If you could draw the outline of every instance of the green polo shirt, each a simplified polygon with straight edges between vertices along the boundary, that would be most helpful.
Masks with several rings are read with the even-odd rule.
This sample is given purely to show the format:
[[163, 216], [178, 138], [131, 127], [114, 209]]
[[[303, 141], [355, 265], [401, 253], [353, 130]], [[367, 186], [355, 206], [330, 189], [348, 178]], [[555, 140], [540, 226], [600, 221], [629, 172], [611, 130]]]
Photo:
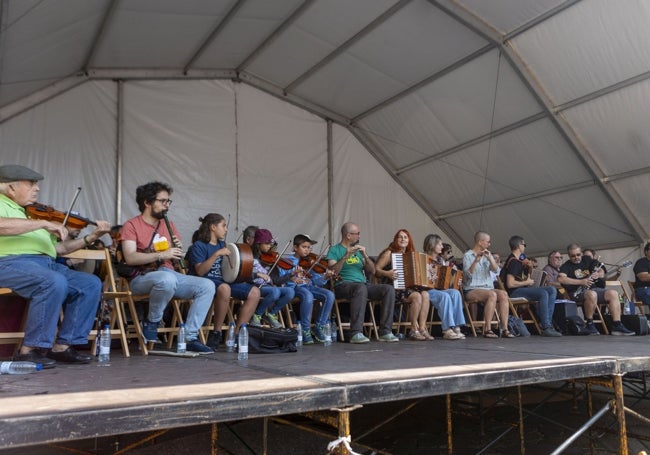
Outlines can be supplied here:
[[[38, 229], [33, 231], [17, 235], [0, 235], [0, 257], [12, 255], [47, 255], [53, 258], [57, 255], [55, 247], [57, 238], [44, 229]], [[0, 217], [5, 218], [14, 218], [27, 219], [25, 209], [6, 196], [0, 193]]]

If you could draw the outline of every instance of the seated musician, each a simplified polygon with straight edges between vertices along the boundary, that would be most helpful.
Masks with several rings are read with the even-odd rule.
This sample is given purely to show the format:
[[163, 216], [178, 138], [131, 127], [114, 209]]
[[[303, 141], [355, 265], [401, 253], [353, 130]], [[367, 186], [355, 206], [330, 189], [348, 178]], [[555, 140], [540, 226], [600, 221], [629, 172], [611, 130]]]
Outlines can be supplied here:
[[605, 274], [600, 262], [596, 259], [592, 259], [583, 255], [581, 248], [578, 244], [572, 243], [566, 248], [570, 259], [560, 266], [559, 280], [572, 299], [579, 303], [583, 303], [583, 310], [586, 321], [586, 329], [593, 335], [600, 335], [594, 324], [593, 317], [597, 305], [607, 304], [613, 321], [611, 335], [631, 336], [636, 334], [626, 328], [621, 321], [621, 308], [618, 293], [615, 289], [605, 289], [605, 282], [603, 278]]
[[169, 198], [173, 190], [169, 185], [158, 182], [150, 182], [137, 188], [136, 199], [141, 214], [124, 223], [121, 233], [121, 246], [125, 262], [131, 266], [137, 266], [138, 274], [129, 282], [133, 294], [149, 294], [149, 305], [148, 314], [142, 323], [144, 336], [148, 342], [157, 342], [157, 330], [165, 309], [172, 298], [193, 299], [185, 321], [187, 350], [201, 354], [212, 354], [213, 350], [202, 343], [198, 338], [198, 330], [202, 325], [210, 308], [215, 291], [214, 283], [205, 278], [188, 275], [175, 271], [175, 263], [179, 266], [183, 265], [184, 252], [180, 243], [180, 237], [174, 225], [165, 221], [166, 213], [172, 202]]
[[520, 236], [514, 235], [509, 240], [509, 245], [512, 252], [507, 258], [502, 271], [502, 279], [509, 295], [514, 298], [518, 297], [522, 297], [532, 301], [538, 302], [537, 311], [539, 317], [542, 330], [541, 336], [552, 337], [558, 337], [563, 335], [554, 329], [552, 320], [557, 294], [557, 289], [552, 286], [534, 287], [535, 282], [531, 276], [534, 265], [527, 260], [524, 253], [526, 246], [524, 239]]
[[504, 291], [494, 288], [494, 283], [489, 272], [498, 270], [498, 265], [489, 249], [490, 243], [490, 234], [479, 230], [474, 236], [474, 246], [463, 255], [463, 286], [466, 300], [484, 302], [484, 331], [483, 336], [487, 338], [499, 338], [490, 328], [495, 311], [498, 311], [500, 322], [500, 336], [509, 338], [513, 336], [509, 331], [507, 327], [509, 308], [508, 294]]
[[372, 260], [368, 257], [365, 247], [359, 244], [360, 232], [358, 225], [351, 222], [345, 222], [341, 228], [341, 242], [331, 247], [327, 255], [328, 265], [340, 279], [335, 282], [335, 297], [350, 300], [350, 343], [366, 343], [370, 340], [362, 334], [362, 330], [365, 317], [365, 310], [368, 299], [382, 301], [379, 328], [379, 340], [386, 342], [396, 342], [400, 340], [392, 334], [392, 327], [395, 297], [394, 286], [385, 284], [372, 284], [367, 282], [365, 272], [372, 276], [375, 272], [375, 266]]
[[[451, 340], [464, 339], [465, 335], [461, 332], [461, 327], [465, 325], [465, 320], [463, 312], [462, 296], [457, 289], [433, 289], [428, 291], [430, 300], [437, 310], [442, 322], [443, 339]], [[423, 248], [424, 252], [432, 257], [435, 263], [444, 266], [455, 267], [441, 256], [443, 245], [441, 237], [435, 234], [430, 234], [425, 237], [423, 244]]]
[[[395, 292], [396, 301], [408, 304], [408, 312], [407, 317], [411, 325], [410, 335], [410, 339], [419, 341], [432, 340], [435, 338], [427, 332], [427, 320], [430, 308], [429, 294], [424, 290], [418, 287], [403, 289], [396, 289]], [[405, 229], [401, 229], [396, 233], [392, 242], [378, 255], [375, 267], [375, 276], [380, 279], [380, 282], [393, 286], [393, 282], [400, 275], [399, 271], [395, 269], [392, 263], [392, 253], [411, 253], [415, 252], [412, 238], [410, 233]]]
[[[43, 368], [53, 368], [57, 362], [84, 364], [92, 360], [91, 356], [79, 353], [72, 346], [86, 344], [97, 313], [103, 284], [97, 276], [72, 270], [64, 265], [56, 262], [56, 254], [66, 254], [85, 247], [108, 231], [110, 224], [105, 221], [98, 221], [96, 229], [91, 233], [78, 239], [68, 238], [68, 229], [59, 223], [42, 219], [27, 219], [25, 207], [36, 202], [40, 190], [38, 182], [44, 178], [41, 174], [20, 165], [2, 165], [0, 169], [0, 286], [10, 288], [18, 295], [29, 301], [23, 344], [13, 360], [41, 363]], [[58, 319], [63, 308], [64, 316], [57, 333]]]
[[253, 267], [254, 273], [254, 282], [260, 289], [261, 299], [252, 317], [250, 324], [254, 326], [261, 326], [263, 321], [273, 328], [283, 328], [278, 317], [279, 313], [295, 296], [294, 288], [286, 287], [280, 287], [275, 284], [279, 277], [279, 272], [274, 264], [278, 254], [274, 251], [276, 243], [271, 232], [267, 229], [256, 229], [252, 251], [254, 259]]
[[[303, 344], [311, 344], [315, 341], [321, 343], [325, 342], [324, 328], [329, 320], [335, 299], [333, 292], [323, 287], [331, 276], [331, 271], [325, 270], [322, 274], [315, 271], [312, 262], [317, 259], [312, 252], [312, 246], [318, 242], [303, 234], [297, 234], [293, 240], [293, 247], [294, 255], [289, 258], [294, 267], [287, 269], [280, 269], [278, 282], [294, 289], [295, 295], [299, 300], [299, 312], [303, 335]], [[315, 299], [321, 302], [321, 308], [312, 328], [311, 321], [313, 309], [313, 303]], [[304, 263], [304, 267], [299, 264]]]
[[257, 306], [260, 296], [259, 288], [249, 283], [224, 283], [222, 272], [222, 264], [224, 260], [229, 260], [230, 252], [224, 241], [228, 230], [226, 219], [221, 215], [216, 213], [209, 213], [198, 220], [202, 223], [197, 231], [195, 240], [188, 252], [189, 273], [195, 275], [207, 278], [214, 282], [216, 289], [213, 320], [214, 324], [214, 330], [209, 331], [206, 345], [215, 350], [221, 342], [222, 334], [221, 328], [227, 314], [231, 296], [244, 302], [238, 313], [236, 321], [236, 334], [241, 324], [249, 322]]
[[634, 290], [636, 299], [640, 301], [645, 305], [650, 305], [650, 242], [647, 242], [644, 248], [644, 256], [636, 261], [633, 270], [635, 275]]
[[244, 229], [242, 239], [243, 237], [243, 243], [248, 244], [251, 248], [254, 244], [254, 240], [256, 231], [260, 228], [259, 227], [255, 225], [249, 225]]

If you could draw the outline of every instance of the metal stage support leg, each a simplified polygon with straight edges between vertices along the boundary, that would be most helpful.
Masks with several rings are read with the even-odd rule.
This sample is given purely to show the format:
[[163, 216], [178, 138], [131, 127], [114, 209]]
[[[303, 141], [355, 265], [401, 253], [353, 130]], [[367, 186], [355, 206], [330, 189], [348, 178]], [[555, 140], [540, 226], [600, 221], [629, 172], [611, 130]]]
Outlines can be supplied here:
[[453, 426], [452, 417], [452, 402], [451, 395], [447, 393], [446, 398], [446, 409], [447, 431], [447, 438], [448, 454], [453, 455], [453, 441], [452, 424]]
[[268, 451], [267, 443], [268, 441], [268, 417], [264, 417], [263, 420], [263, 442], [262, 455], [267, 455]]
[[523, 403], [521, 391], [521, 386], [517, 386], [518, 405], [519, 419], [519, 425], [520, 447], [520, 451], [521, 455], [525, 455], [525, 441], [524, 430], [523, 407]]
[[211, 426], [211, 436], [210, 445], [211, 455], [217, 455], [218, 451], [218, 428], [217, 423], [213, 423]]
[[613, 381], [615, 398], [615, 410], [618, 423], [619, 433], [619, 455], [628, 455], [628, 446], [626, 426], [624, 400], [624, 393], [623, 388], [622, 375], [618, 374], [613, 377]]

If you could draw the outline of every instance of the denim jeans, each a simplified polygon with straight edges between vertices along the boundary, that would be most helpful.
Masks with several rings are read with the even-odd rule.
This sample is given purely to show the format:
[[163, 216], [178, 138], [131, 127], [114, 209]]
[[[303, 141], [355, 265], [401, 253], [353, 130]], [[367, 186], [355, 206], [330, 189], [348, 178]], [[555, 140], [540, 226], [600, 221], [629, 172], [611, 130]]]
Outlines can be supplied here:
[[510, 295], [512, 297], [523, 297], [529, 300], [538, 302], [538, 306], [537, 311], [539, 315], [542, 329], [553, 327], [552, 319], [554, 310], [557, 293], [557, 288], [550, 286], [544, 287], [524, 287], [514, 289]]
[[156, 323], [162, 319], [165, 308], [173, 298], [192, 299], [185, 323], [187, 341], [195, 341], [198, 337], [198, 331], [205, 320], [215, 293], [215, 285], [210, 279], [182, 274], [165, 267], [160, 267], [159, 269], [136, 277], [131, 280], [130, 285], [132, 292], [136, 294], [149, 294], [149, 302], [148, 321]]
[[[9, 287], [18, 295], [30, 301], [25, 328], [24, 345], [30, 347], [51, 348], [56, 337], [56, 343], [66, 345], [85, 345], [99, 306], [102, 284], [98, 276], [72, 270], [64, 265], [56, 263], [54, 259], [43, 255], [15, 255], [0, 258], [0, 286]], [[56, 333], [60, 312], [64, 308], [64, 317], [58, 332]]]
[[267, 311], [272, 314], [275, 315], [294, 298], [295, 294], [293, 288], [272, 286], [273, 285], [265, 285], [260, 288], [261, 300], [256, 309], [255, 314], [262, 316]]
[[646, 305], [650, 306], [650, 288], [648, 287], [643, 287], [639, 288], [635, 288], [634, 290], [636, 299], [640, 301], [645, 305]]
[[443, 331], [453, 327], [465, 325], [463, 310], [462, 298], [460, 292], [454, 289], [448, 289], [446, 290], [429, 290], [429, 299], [436, 309], [442, 322], [441, 326]]
[[294, 288], [296, 297], [300, 299], [300, 320], [303, 328], [308, 329], [311, 325], [311, 319], [313, 308], [313, 304], [314, 298], [322, 303], [321, 310], [318, 316], [315, 320], [316, 324], [323, 326], [328, 322], [334, 303], [335, 298], [332, 291], [317, 286], [309, 285], [302, 285]]

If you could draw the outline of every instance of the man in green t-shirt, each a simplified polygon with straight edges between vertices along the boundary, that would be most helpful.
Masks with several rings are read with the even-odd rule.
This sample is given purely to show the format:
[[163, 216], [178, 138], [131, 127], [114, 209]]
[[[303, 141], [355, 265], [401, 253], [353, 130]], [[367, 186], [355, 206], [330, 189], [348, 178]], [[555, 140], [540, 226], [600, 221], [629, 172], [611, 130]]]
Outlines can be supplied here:
[[368, 257], [365, 247], [359, 245], [360, 233], [359, 227], [355, 223], [347, 222], [341, 227], [341, 242], [331, 247], [327, 255], [328, 265], [340, 279], [335, 282], [335, 294], [337, 298], [342, 298], [350, 300], [350, 343], [366, 343], [370, 341], [362, 332], [367, 300], [382, 300], [379, 330], [379, 341], [392, 342], [398, 341], [397, 337], [392, 334], [393, 313], [395, 300], [394, 288], [387, 284], [372, 284], [367, 282], [366, 275], [373, 276], [375, 272], [374, 262]]

